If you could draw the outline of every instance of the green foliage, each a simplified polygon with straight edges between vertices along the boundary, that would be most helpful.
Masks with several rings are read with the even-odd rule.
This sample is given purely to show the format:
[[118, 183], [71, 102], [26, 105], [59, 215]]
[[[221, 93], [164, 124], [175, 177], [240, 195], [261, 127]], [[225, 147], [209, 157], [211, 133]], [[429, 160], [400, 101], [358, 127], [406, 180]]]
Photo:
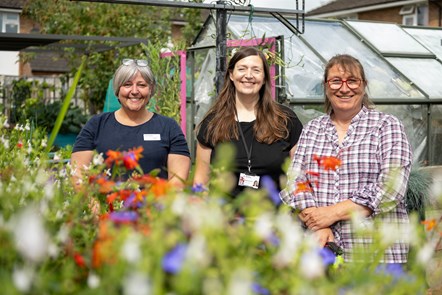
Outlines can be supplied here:
[[10, 118], [10, 122], [13, 123], [19, 122], [21, 118], [21, 109], [26, 99], [31, 97], [31, 92], [32, 82], [25, 79], [21, 79], [13, 81], [12, 94], [12, 106]]
[[154, 97], [151, 100], [150, 104], [154, 107], [156, 111], [168, 117], [174, 118], [179, 124], [180, 120], [180, 89], [181, 85], [180, 80], [180, 55], [175, 55], [167, 57], [161, 57], [161, 48], [150, 43], [143, 46], [144, 50], [149, 53], [148, 56], [149, 64], [156, 78], [157, 85]]
[[[83, 35], [125, 37], [135, 37], [145, 39], [147, 43], [154, 44], [159, 47], [166, 47], [167, 42], [171, 35], [171, 24], [170, 20], [173, 14], [179, 15], [183, 9], [174, 9], [151, 6], [85, 2], [80, 2], [64, 0], [53, 1], [49, 2], [45, 0], [28, 0], [23, 12], [39, 24], [42, 32], [50, 34]], [[108, 82], [123, 57], [137, 58], [146, 54], [141, 47], [135, 46], [120, 48], [113, 42], [109, 42], [105, 45], [114, 49], [100, 52], [92, 50], [88, 52], [89, 56], [87, 66], [84, 70], [80, 82], [83, 93], [83, 99], [88, 107], [91, 114], [102, 111]], [[185, 43], [189, 45], [200, 26], [199, 10], [185, 10], [183, 15], [189, 23], [184, 30]], [[78, 52], [66, 51], [65, 56], [69, 59], [74, 72], [79, 62]]]
[[[233, 153], [231, 147], [225, 146], [218, 156], [214, 169], [214, 183], [210, 191], [199, 192], [187, 187], [181, 192], [169, 187], [166, 181], [144, 175], [144, 185], [131, 181], [113, 183], [111, 176], [102, 173], [105, 164], [99, 155], [94, 155], [93, 164], [84, 173], [84, 185], [75, 190], [70, 178], [73, 172], [70, 165], [63, 162], [69, 157], [69, 151], [58, 151], [50, 160], [45, 150], [46, 134], [38, 129], [32, 130], [28, 125], [17, 125], [12, 129], [5, 128], [5, 118], [0, 116], [0, 243], [0, 283], [4, 294], [135, 294], [290, 294], [424, 294], [426, 289], [424, 267], [433, 252], [434, 240], [426, 240], [416, 222], [412, 222], [410, 230], [403, 238], [412, 242], [415, 254], [410, 256], [406, 275], [398, 278], [376, 271], [378, 261], [362, 256], [359, 263], [342, 262], [326, 266], [319, 254], [319, 249], [313, 236], [303, 230], [286, 206], [275, 209], [265, 190], [246, 190], [233, 202], [226, 202], [224, 192], [229, 189], [229, 168]], [[391, 236], [397, 238], [398, 232], [375, 223], [373, 228], [361, 226], [361, 235], [370, 231], [373, 236], [374, 251], [379, 253], [391, 243]], [[117, 222], [112, 216], [122, 212], [131, 212], [137, 215], [136, 221]], [[434, 232], [435, 239], [440, 239], [440, 232]], [[373, 231], [379, 225], [381, 230]]]
[[421, 221], [425, 219], [425, 209], [428, 204], [429, 197], [430, 191], [430, 186], [432, 182], [431, 176], [427, 173], [422, 170], [419, 170], [419, 167], [413, 166], [410, 173], [406, 195], [405, 195], [407, 210], [410, 213], [414, 212], [418, 214], [419, 218]]
[[[53, 127], [61, 108], [62, 102], [58, 101], [50, 104], [45, 105], [37, 100], [33, 99], [26, 100], [24, 111], [24, 117], [31, 122], [33, 126], [37, 126], [49, 132], [51, 131]], [[68, 110], [66, 114], [60, 129], [59, 133], [79, 133], [81, 129], [88, 119], [86, 115], [83, 114], [81, 108], [71, 105]]]

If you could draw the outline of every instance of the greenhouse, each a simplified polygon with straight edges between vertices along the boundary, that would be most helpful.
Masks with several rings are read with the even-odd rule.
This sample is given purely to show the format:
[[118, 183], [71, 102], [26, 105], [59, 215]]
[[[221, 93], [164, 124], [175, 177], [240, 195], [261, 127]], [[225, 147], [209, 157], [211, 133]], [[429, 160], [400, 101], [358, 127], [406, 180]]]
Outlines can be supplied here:
[[[395, 115], [402, 120], [414, 151], [415, 162], [423, 166], [442, 164], [442, 155], [438, 150], [442, 142], [442, 45], [442, 28], [409, 27], [386, 23], [346, 20], [329, 20], [305, 19], [304, 30], [302, 34], [295, 29], [299, 24], [296, 19], [289, 19], [291, 25], [285, 25], [277, 19], [269, 16], [253, 16], [233, 14], [228, 17], [227, 31], [228, 36], [227, 45], [229, 49], [240, 46], [269, 44], [283, 62], [275, 64], [272, 71], [275, 75], [274, 94], [278, 102], [291, 104], [303, 123], [322, 114], [323, 94], [322, 76], [325, 62], [336, 54], [345, 53], [355, 56], [363, 63], [368, 79], [368, 93], [378, 109]], [[190, 94], [191, 98], [187, 108], [187, 132], [189, 142], [194, 142], [191, 131], [204, 115], [215, 96], [214, 84], [216, 59], [215, 46], [216, 23], [214, 17], [210, 16], [189, 51], [188, 63], [192, 70], [192, 81], [194, 86]]]

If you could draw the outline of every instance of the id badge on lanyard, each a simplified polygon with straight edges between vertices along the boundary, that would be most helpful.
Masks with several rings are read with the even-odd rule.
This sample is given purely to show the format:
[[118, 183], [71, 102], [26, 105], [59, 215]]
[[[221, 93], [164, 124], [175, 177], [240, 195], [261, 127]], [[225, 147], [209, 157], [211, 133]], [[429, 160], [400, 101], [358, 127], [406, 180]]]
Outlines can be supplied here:
[[256, 189], [260, 188], [259, 187], [260, 176], [259, 176], [255, 174], [251, 173], [251, 157], [253, 145], [253, 139], [249, 150], [246, 143], [244, 135], [239, 122], [238, 116], [237, 115], [238, 122], [238, 126], [241, 138], [247, 155], [248, 163], [248, 170], [249, 171], [240, 173], [238, 184], [240, 186], [248, 187]]
[[259, 186], [260, 176], [248, 173], [240, 173], [240, 175], [238, 183], [239, 186], [250, 187], [256, 189], [258, 189]]

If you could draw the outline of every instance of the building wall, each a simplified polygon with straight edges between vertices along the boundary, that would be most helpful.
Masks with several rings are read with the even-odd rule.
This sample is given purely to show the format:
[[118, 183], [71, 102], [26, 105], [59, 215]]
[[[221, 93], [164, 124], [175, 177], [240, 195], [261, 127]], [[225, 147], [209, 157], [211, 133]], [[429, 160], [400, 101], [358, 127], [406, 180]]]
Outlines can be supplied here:
[[363, 12], [358, 14], [358, 18], [361, 20], [379, 21], [386, 22], [401, 24], [402, 24], [402, 17], [403, 16], [399, 15], [400, 7], [394, 7], [392, 8]]
[[[376, 10], [358, 13], [358, 19], [361, 20], [377, 21], [401, 24], [403, 23], [403, 16], [399, 14], [401, 7], [394, 7], [380, 10]], [[436, 27], [440, 27], [440, 17], [439, 7], [433, 3], [429, 3], [428, 12], [428, 26]]]
[[439, 7], [436, 4], [432, 3], [431, 3], [429, 7], [429, 23], [428, 25], [432, 27], [439, 27], [441, 26], [442, 18], [441, 12]]

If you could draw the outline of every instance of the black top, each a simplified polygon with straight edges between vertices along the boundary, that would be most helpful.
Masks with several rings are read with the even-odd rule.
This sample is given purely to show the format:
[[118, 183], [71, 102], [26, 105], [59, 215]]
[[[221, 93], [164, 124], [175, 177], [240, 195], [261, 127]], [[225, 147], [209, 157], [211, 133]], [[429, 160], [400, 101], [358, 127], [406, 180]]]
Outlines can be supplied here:
[[[285, 106], [279, 105], [289, 115], [288, 126], [289, 134], [286, 139], [277, 141], [271, 144], [259, 143], [254, 137], [253, 127], [256, 121], [248, 122], [240, 122], [240, 126], [243, 132], [248, 150], [253, 144], [251, 156], [251, 173], [261, 176], [268, 175], [273, 179], [280, 191], [280, 176], [284, 174], [282, 166], [285, 161], [289, 156], [289, 152], [298, 141], [302, 130], [302, 124], [292, 110]], [[243, 186], [238, 186], [239, 173], [248, 171], [248, 165], [247, 154], [240, 136], [238, 140], [233, 139], [230, 141], [233, 145], [236, 151], [234, 172], [236, 177], [236, 185], [232, 193], [234, 197], [241, 192], [244, 188]], [[197, 136], [199, 143], [212, 149], [211, 159], [212, 164], [219, 144], [212, 146], [205, 137], [206, 130], [211, 118], [209, 117], [203, 120]]]
[[113, 112], [96, 115], [89, 120], [78, 135], [74, 144], [73, 152], [82, 151], [95, 150], [106, 158], [106, 151], [113, 150], [125, 151], [142, 146], [144, 150], [139, 163], [144, 173], [148, 173], [154, 169], [160, 168], [161, 170], [159, 177], [167, 179], [167, 159], [169, 154], [178, 154], [190, 157], [187, 142], [181, 129], [177, 123], [173, 119], [154, 113], [153, 117], [148, 121], [140, 125], [134, 126], [127, 126], [122, 124], [117, 121]]

